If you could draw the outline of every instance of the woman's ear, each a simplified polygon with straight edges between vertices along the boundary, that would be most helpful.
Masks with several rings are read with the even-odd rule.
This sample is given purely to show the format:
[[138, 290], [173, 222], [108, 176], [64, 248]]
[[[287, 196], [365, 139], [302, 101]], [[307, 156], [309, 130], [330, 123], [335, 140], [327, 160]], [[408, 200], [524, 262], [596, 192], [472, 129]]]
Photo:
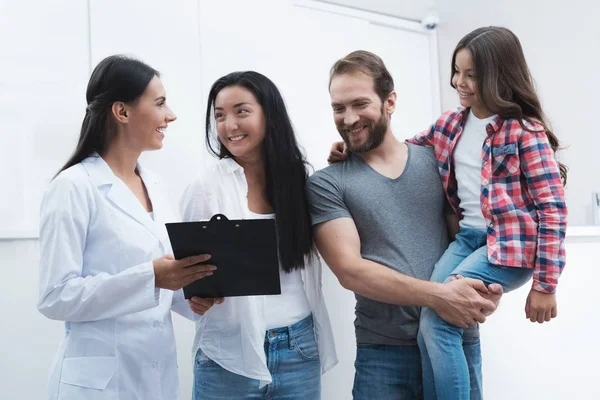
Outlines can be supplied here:
[[125, 124], [129, 122], [129, 118], [128, 120], [129, 115], [128, 111], [127, 106], [125, 103], [121, 102], [116, 102], [112, 104], [111, 111], [116, 121], [120, 122]]

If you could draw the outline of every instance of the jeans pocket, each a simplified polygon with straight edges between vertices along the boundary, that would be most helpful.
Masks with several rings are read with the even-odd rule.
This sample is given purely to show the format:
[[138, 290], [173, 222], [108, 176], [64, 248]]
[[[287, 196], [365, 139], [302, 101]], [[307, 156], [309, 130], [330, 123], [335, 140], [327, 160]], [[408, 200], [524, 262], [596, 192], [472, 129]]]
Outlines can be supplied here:
[[211, 359], [199, 348], [196, 354], [195, 361], [196, 368], [197, 367], [207, 367], [214, 366], [218, 365]]
[[294, 349], [295, 349], [299, 356], [305, 360], [310, 361], [319, 359], [319, 354], [314, 332], [312, 325], [309, 330], [307, 329], [297, 335], [294, 336], [292, 341]]

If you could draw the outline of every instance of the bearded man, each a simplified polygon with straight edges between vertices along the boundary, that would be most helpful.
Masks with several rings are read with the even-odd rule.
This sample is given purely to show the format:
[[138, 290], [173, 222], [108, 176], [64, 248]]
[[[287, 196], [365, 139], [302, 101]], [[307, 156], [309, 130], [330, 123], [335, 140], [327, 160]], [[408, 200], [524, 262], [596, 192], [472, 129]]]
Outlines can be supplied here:
[[[434, 155], [431, 149], [401, 142], [391, 133], [390, 120], [396, 104], [396, 94], [392, 77], [379, 57], [367, 51], [356, 51], [337, 61], [330, 71], [329, 91], [335, 124], [349, 151], [345, 160], [331, 165], [313, 174], [307, 185], [315, 242], [322, 256], [343, 287], [356, 294], [355, 325], [357, 346], [353, 399], [422, 399], [421, 361], [417, 341], [420, 307], [430, 307], [449, 322], [461, 327], [473, 326], [485, 320], [486, 315], [493, 311], [503, 291], [499, 285], [485, 286], [483, 282], [471, 279], [459, 279], [443, 284], [429, 281], [434, 266], [448, 245], [449, 237], [447, 226], [446, 200]], [[468, 357], [480, 360], [478, 331], [474, 329], [472, 335], [465, 334], [465, 351]]]

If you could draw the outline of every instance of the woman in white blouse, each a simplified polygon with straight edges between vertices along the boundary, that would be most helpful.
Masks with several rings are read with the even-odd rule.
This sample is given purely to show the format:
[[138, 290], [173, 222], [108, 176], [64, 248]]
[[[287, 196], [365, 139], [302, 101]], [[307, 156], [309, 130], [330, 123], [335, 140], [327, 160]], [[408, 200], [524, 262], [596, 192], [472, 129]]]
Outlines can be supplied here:
[[312, 240], [309, 211], [305, 195], [306, 161], [298, 146], [281, 94], [271, 80], [255, 71], [233, 72], [217, 80], [210, 89], [206, 117], [206, 141], [211, 151], [220, 158], [219, 162], [190, 185], [181, 200], [182, 217], [186, 221], [207, 220], [219, 212], [231, 219], [275, 218], [280, 261], [281, 295], [236, 297], [219, 300], [205, 299], [204, 307], [214, 306], [198, 321], [194, 347], [195, 360], [193, 398], [197, 400], [228, 399], [296, 399], [311, 400], [320, 398], [320, 375], [338, 363], [331, 328], [321, 289], [321, 265]]
[[164, 223], [175, 220], [156, 177], [138, 164], [138, 158], [143, 151], [160, 149], [168, 124], [176, 118], [167, 105], [165, 92], [157, 71], [140, 61], [120, 56], [110, 56], [99, 63], [92, 73], [86, 95], [88, 104], [83, 122], [78, 145], [73, 155], [50, 184], [42, 200], [40, 235], [40, 286], [39, 311], [48, 318], [65, 321], [65, 337], [57, 353], [50, 373], [48, 399], [57, 400], [179, 399], [179, 390], [175, 344], [170, 309], [190, 318], [194, 316], [180, 289], [193, 281], [211, 274], [214, 266], [196, 264], [210, 258], [204, 255], [174, 261]]

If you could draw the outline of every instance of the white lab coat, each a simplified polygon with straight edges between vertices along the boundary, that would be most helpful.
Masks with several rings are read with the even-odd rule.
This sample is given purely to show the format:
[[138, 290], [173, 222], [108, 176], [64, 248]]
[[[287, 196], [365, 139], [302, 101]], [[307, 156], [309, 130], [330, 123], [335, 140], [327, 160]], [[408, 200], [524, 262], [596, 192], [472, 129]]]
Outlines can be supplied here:
[[179, 399], [179, 390], [176, 351], [170, 308], [189, 318], [194, 317], [181, 292], [156, 289], [152, 260], [172, 251], [164, 223], [175, 220], [162, 194], [159, 181], [152, 174], [137, 165], [153, 206], [153, 217], [149, 215], [130, 189], [116, 176], [101, 157], [93, 156], [64, 171], [51, 182], [44, 196], [41, 211], [40, 242], [40, 296], [37, 309], [48, 318], [65, 321], [65, 336], [51, 368], [47, 398], [54, 400], [82, 400]]

